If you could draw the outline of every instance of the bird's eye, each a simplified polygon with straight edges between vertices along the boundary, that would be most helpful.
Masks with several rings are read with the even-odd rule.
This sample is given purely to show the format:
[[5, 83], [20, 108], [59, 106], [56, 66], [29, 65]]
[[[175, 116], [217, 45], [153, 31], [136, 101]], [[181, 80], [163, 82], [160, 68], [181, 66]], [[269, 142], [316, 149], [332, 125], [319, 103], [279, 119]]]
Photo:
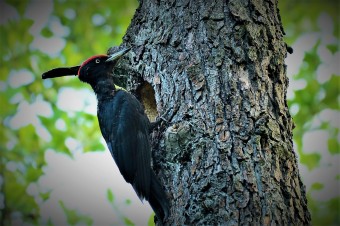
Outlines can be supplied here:
[[100, 63], [100, 60], [98, 59], [95, 60], [96, 63]]

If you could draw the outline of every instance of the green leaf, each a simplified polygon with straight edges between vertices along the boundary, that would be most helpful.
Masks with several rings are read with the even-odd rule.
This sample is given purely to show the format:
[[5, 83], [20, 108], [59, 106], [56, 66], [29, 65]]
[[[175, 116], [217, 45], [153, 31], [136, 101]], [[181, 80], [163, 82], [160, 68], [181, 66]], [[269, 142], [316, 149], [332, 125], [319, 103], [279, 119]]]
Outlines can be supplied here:
[[[37, 153], [36, 147], [39, 147], [40, 142], [41, 138], [37, 135], [35, 127], [31, 124], [28, 125], [19, 129], [18, 134], [18, 135], [20, 142], [20, 147], [18, 151], [19, 152], [21, 152], [25, 154], [29, 154], [29, 156], [33, 154], [37, 154], [36, 151]], [[22, 148], [22, 147], [26, 147], [27, 148]]]
[[76, 210], [68, 209], [61, 200], [59, 203], [65, 214], [67, 218], [67, 222], [71, 225], [76, 225], [82, 222], [86, 224], [87, 225], [92, 225], [93, 221], [90, 217], [84, 215], [78, 214]]
[[129, 205], [132, 203], [130, 199], [126, 199], [125, 202], [128, 206]]
[[[94, 141], [89, 142], [85, 142], [84, 152], [100, 152], [105, 151], [105, 149], [104, 145], [100, 142], [99, 143], [99, 139], [95, 139]], [[86, 145], [87, 144], [89, 145]]]
[[313, 183], [311, 187], [312, 190], [322, 190], [324, 187], [324, 185], [320, 183], [316, 183], [318, 182], [314, 183]]
[[36, 215], [38, 211], [38, 207], [34, 199], [31, 195], [26, 194], [27, 187], [26, 183], [23, 183], [17, 182], [26, 178], [23, 177], [21, 178], [18, 177], [18, 172], [14, 171], [15, 172], [5, 171], [3, 175], [4, 180], [6, 183], [4, 184], [4, 188], [3, 192], [6, 198], [6, 208], [9, 210], [20, 210], [22, 213]]
[[308, 207], [309, 209], [312, 213], [312, 225], [339, 225], [340, 222], [339, 215], [338, 211], [340, 207], [340, 198], [338, 197], [325, 201], [316, 201], [310, 194], [307, 194], [308, 203]]
[[340, 174], [336, 175], [336, 179], [335, 177], [336, 180], [340, 180]]
[[325, 89], [326, 94], [322, 102], [324, 104], [329, 108], [337, 110], [339, 110], [339, 103], [337, 99], [339, 97], [340, 91], [340, 76], [332, 75], [332, 76], [329, 81], [322, 85], [323, 89], [324, 91]]
[[35, 168], [31, 166], [30, 166], [27, 171], [26, 175], [26, 179], [29, 181], [37, 181], [39, 178], [43, 173], [42, 169], [40, 168]]
[[332, 54], [335, 54], [338, 50], [339, 52], [339, 46], [336, 44], [330, 44], [325, 46], [330, 50]]
[[20, 14], [24, 14], [26, 8], [29, 2], [28, 0], [7, 0], [6, 3], [13, 5], [18, 11]]
[[53, 33], [48, 27], [44, 27], [46, 28], [43, 28], [41, 32], [42, 36], [46, 37], [47, 38], [53, 37]]
[[318, 40], [316, 44], [315, 44], [311, 50], [306, 52], [303, 61], [306, 62], [308, 65], [308, 67], [310, 71], [315, 72], [320, 64], [321, 64], [321, 60], [319, 55], [318, 54], [318, 49], [320, 45], [321, 41], [322, 40]]
[[50, 196], [51, 192], [50, 190], [49, 192], [43, 193], [39, 193], [40, 196], [43, 200], [44, 201], [48, 200]]
[[149, 218], [148, 222], [148, 226], [155, 226], [154, 220], [155, 214], [156, 213], [152, 213]]
[[318, 153], [299, 153], [300, 155], [300, 160], [302, 164], [306, 165], [309, 170], [311, 170], [319, 166], [320, 158], [321, 160], [321, 155]]
[[107, 198], [109, 201], [109, 202], [113, 204], [115, 199], [114, 195], [111, 189], [107, 189]]
[[328, 139], [328, 150], [331, 154], [335, 155], [333, 154], [339, 154], [340, 152], [340, 146], [338, 141], [336, 140], [338, 139], [330, 138], [332, 139]]
[[124, 217], [124, 223], [128, 226], [134, 226], [134, 224], [131, 220], [126, 217]]

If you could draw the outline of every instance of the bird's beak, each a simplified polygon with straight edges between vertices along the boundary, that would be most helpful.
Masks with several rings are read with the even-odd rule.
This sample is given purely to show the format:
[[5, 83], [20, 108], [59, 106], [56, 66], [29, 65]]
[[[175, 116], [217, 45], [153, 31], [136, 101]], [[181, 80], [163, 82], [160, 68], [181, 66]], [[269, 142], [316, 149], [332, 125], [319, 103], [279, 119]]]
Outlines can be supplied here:
[[113, 61], [119, 58], [125, 54], [130, 51], [131, 48], [126, 48], [122, 50], [117, 52], [110, 55], [109, 54], [109, 58], [105, 61], [108, 62]]
[[80, 66], [73, 66], [75, 67], [61, 68], [56, 68], [46, 72], [42, 74], [42, 79], [45, 79], [59, 77], [75, 75], [79, 74], [78, 73], [78, 69], [79, 71]]

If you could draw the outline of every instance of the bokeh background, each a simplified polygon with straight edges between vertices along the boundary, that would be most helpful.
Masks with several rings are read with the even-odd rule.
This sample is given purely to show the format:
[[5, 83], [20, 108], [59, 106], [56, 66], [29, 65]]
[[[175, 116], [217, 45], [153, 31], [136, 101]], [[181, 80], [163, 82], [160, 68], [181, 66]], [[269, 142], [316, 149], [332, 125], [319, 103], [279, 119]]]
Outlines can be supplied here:
[[[89, 86], [72, 77], [50, 80], [41, 80], [41, 73], [55, 67], [77, 65], [90, 56], [105, 53], [110, 46], [119, 45], [138, 5], [137, 0], [96, 0], [92, 1], [70, 0], [0, 0], [0, 187], [0, 225], [152, 225], [152, 211], [148, 203], [141, 203], [130, 185], [124, 182], [105, 145], [98, 126], [96, 115], [96, 99]], [[287, 96], [291, 113], [295, 121], [294, 138], [295, 150], [298, 154], [300, 171], [308, 193], [308, 205], [311, 212], [313, 225], [340, 225], [339, 212], [340, 195], [339, 104], [340, 71], [339, 40], [340, 2], [330, 0], [280, 0], [281, 17], [286, 33], [285, 40], [295, 51], [286, 58], [287, 74], [291, 80]]]

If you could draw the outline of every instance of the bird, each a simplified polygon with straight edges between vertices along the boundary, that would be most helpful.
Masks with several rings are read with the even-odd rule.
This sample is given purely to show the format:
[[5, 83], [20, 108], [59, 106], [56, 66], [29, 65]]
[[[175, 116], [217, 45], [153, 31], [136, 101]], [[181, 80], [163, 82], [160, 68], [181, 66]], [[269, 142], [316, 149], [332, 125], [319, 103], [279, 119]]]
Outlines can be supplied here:
[[130, 48], [124, 48], [121, 50], [117, 50], [113, 53], [109, 55], [96, 55], [89, 58], [80, 65], [71, 67], [65, 67], [55, 68], [42, 74], [42, 79], [54, 78], [64, 76], [77, 75], [80, 81], [87, 83], [91, 86], [97, 98], [97, 116], [101, 132], [106, 142], [108, 148], [121, 174], [126, 182], [130, 183], [138, 196], [142, 200], [146, 199], [150, 204], [157, 217], [163, 221], [169, 216], [169, 202], [160, 182], [151, 167], [151, 157], [150, 130], [152, 126], [144, 110], [143, 106], [135, 96], [124, 89], [116, 85], [114, 79], [112, 72], [118, 60], [130, 50]]

